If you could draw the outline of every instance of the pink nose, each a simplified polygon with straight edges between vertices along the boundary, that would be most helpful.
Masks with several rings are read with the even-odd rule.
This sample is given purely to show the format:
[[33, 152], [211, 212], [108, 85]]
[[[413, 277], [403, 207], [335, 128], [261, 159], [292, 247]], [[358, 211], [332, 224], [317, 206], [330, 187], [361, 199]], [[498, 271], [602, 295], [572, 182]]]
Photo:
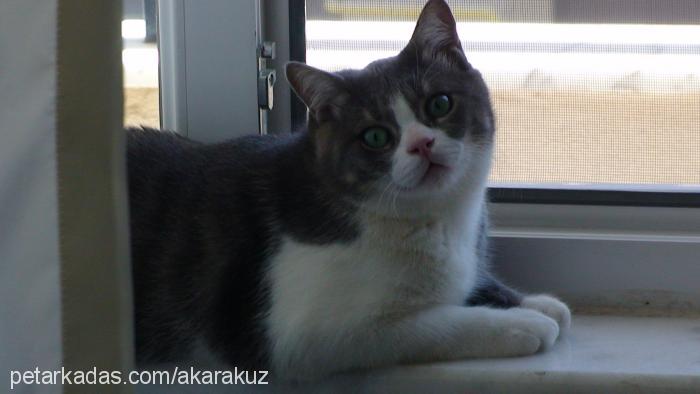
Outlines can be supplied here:
[[420, 155], [426, 158], [429, 158], [431, 149], [434, 144], [435, 138], [433, 137], [428, 137], [422, 136], [410, 143], [407, 150], [409, 154]]

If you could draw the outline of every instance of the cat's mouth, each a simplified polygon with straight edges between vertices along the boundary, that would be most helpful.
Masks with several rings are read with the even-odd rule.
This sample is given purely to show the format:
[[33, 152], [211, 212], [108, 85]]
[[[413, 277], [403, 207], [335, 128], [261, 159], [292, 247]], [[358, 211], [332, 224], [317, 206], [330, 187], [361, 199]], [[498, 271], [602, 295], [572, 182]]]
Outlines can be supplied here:
[[418, 185], [418, 186], [427, 185], [432, 185], [437, 183], [449, 172], [450, 168], [447, 166], [430, 160], [427, 168]]
[[400, 172], [392, 177], [392, 182], [395, 188], [409, 195], [416, 193], [422, 194], [426, 193], [431, 193], [437, 189], [440, 189], [448, 183], [454, 168], [450, 165], [446, 164], [446, 158], [438, 157], [421, 158], [421, 160], [413, 163], [413, 168], [408, 169], [403, 173]]
[[412, 187], [404, 187], [403, 189], [408, 192], [415, 191], [427, 191], [438, 187], [443, 184], [443, 183], [451, 169], [450, 167], [446, 165], [428, 158], [419, 168], [414, 171], [423, 171], [415, 174], [414, 177], [415, 181]]

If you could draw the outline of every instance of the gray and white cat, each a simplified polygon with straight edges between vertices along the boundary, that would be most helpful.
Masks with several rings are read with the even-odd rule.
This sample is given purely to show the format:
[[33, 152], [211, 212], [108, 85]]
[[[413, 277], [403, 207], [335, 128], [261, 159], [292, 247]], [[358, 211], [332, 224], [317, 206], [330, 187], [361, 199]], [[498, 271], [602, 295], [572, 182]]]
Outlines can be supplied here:
[[230, 366], [269, 370], [284, 379], [312, 379], [343, 371], [464, 358], [525, 356], [549, 348], [570, 324], [570, 312], [564, 303], [547, 295], [521, 296], [489, 274], [486, 249], [487, 229], [484, 199], [494, 136], [494, 122], [488, 91], [479, 72], [465, 59], [450, 9], [443, 0], [430, 0], [423, 10], [409, 44], [395, 57], [375, 61], [363, 69], [328, 73], [300, 63], [290, 63], [285, 71], [290, 84], [309, 109], [308, 130], [280, 136], [251, 136], [211, 145], [199, 144], [174, 134], [150, 130], [128, 130], [128, 153], [137, 355], [140, 362], [188, 362], [203, 349]]

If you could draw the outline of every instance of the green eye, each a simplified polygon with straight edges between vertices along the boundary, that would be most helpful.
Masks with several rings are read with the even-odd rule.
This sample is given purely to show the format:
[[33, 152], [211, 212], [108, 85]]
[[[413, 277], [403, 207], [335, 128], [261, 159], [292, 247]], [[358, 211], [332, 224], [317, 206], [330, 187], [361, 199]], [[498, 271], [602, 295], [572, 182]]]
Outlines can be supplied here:
[[370, 148], [375, 149], [380, 149], [385, 148], [389, 144], [390, 140], [390, 135], [388, 130], [384, 128], [380, 127], [370, 127], [363, 132], [362, 137], [364, 144]]
[[427, 108], [427, 113], [434, 118], [438, 118], [446, 115], [450, 110], [452, 105], [451, 100], [449, 96], [443, 94], [439, 94], [431, 98], [428, 103]]

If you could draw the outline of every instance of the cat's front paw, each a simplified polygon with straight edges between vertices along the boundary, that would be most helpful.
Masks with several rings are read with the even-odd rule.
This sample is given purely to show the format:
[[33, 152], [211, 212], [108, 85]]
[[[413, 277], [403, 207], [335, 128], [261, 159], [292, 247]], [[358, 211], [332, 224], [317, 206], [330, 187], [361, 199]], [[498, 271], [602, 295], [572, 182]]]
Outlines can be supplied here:
[[539, 312], [533, 310], [521, 308], [512, 308], [503, 311], [507, 317], [501, 335], [500, 333], [501, 340], [492, 342], [492, 350], [496, 352], [499, 357], [525, 356], [534, 354], [547, 349], [553, 345], [559, 334], [559, 328], [557, 323], [551, 318]]
[[531, 295], [523, 298], [520, 306], [523, 308], [535, 310], [555, 320], [558, 324], [560, 333], [564, 333], [570, 328], [571, 320], [571, 313], [567, 305], [556, 298], [548, 295]]

